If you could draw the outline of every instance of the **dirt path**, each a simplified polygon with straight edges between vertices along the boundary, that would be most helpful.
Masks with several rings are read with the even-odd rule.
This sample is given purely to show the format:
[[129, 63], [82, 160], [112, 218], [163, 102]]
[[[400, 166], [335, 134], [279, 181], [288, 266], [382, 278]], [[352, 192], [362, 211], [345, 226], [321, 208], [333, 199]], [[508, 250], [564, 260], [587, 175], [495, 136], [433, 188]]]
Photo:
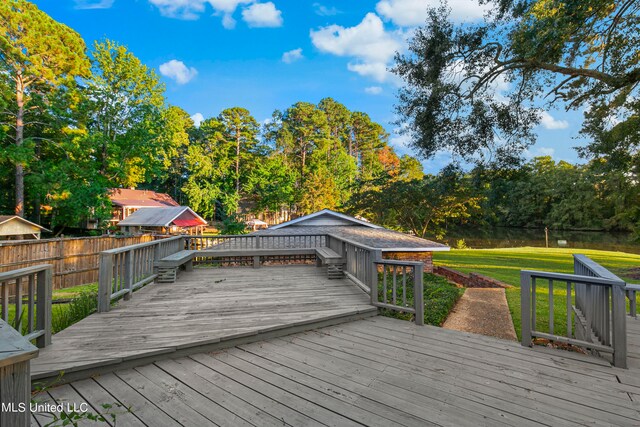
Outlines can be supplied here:
[[456, 305], [443, 325], [443, 328], [479, 334], [517, 341], [517, 337], [507, 303], [504, 289], [468, 288]]

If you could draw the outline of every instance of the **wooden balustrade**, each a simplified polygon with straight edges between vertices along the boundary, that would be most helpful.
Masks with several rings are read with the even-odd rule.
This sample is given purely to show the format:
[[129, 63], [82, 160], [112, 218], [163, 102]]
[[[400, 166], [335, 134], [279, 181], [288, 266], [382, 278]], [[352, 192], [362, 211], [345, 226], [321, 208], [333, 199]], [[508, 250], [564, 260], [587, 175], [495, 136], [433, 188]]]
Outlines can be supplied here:
[[[578, 346], [600, 352], [612, 354], [614, 366], [626, 367], [626, 322], [625, 283], [600, 265], [581, 255], [574, 255], [574, 270], [577, 274], [566, 274], [523, 270], [521, 277], [522, 345], [530, 346], [533, 338], [537, 337]], [[539, 286], [546, 286], [545, 298], [549, 313], [547, 321], [539, 322], [537, 316], [537, 299]], [[554, 300], [554, 289], [566, 291], [566, 313], [560, 316], [558, 307]], [[556, 326], [559, 317], [566, 322], [566, 334], [558, 335]], [[557, 287], [556, 282], [562, 283]]]
[[98, 300], [98, 312], [109, 312], [111, 301], [120, 297], [127, 299], [131, 298], [133, 291], [153, 281], [157, 275], [154, 268], [154, 262], [184, 249], [185, 245], [184, 237], [178, 236], [170, 238], [104, 251], [100, 255], [100, 262]]
[[[0, 273], [0, 294], [2, 298], [1, 319], [6, 322], [23, 335], [27, 341], [35, 340], [37, 347], [43, 348], [51, 343], [51, 311], [52, 289], [52, 265], [44, 264], [11, 271]], [[14, 309], [11, 318], [9, 314], [11, 305]], [[23, 303], [26, 295], [26, 304]]]
[[[255, 255], [242, 256], [242, 251], [246, 250], [249, 255], [251, 249], [305, 249], [301, 254], [288, 254], [275, 256], [280, 261], [300, 261], [301, 257], [314, 257], [308, 250], [327, 246], [345, 259], [344, 274], [371, 296], [371, 304], [387, 309], [415, 313], [417, 324], [423, 324], [424, 311], [423, 296], [423, 262], [382, 260], [382, 251], [333, 234], [310, 234], [302, 235], [280, 234], [263, 234], [258, 235], [182, 236], [101, 252], [98, 312], [108, 311], [111, 301], [120, 297], [129, 298], [135, 289], [154, 280], [157, 276], [153, 267], [155, 261], [183, 250], [197, 251], [203, 250], [203, 259], [212, 257], [205, 250], [216, 252], [217, 264], [224, 263], [238, 265], [256, 265]], [[390, 302], [384, 294], [380, 300], [377, 291], [380, 279], [386, 287], [387, 274], [379, 275], [379, 268], [388, 273], [394, 292]], [[411, 306], [407, 306], [408, 286], [415, 301]], [[396, 286], [401, 286], [402, 304], [396, 297]], [[218, 252], [218, 250], [228, 250], [230, 255], [228, 260]], [[193, 261], [200, 260], [196, 253]]]
[[[383, 260], [379, 259], [374, 262], [376, 267], [372, 271], [375, 275], [372, 284], [371, 301], [373, 305], [390, 310], [412, 313], [414, 314], [416, 325], [424, 325], [424, 287], [423, 280], [424, 266], [422, 262], [410, 261]], [[407, 300], [412, 296], [413, 298], [413, 304], [409, 305]]]

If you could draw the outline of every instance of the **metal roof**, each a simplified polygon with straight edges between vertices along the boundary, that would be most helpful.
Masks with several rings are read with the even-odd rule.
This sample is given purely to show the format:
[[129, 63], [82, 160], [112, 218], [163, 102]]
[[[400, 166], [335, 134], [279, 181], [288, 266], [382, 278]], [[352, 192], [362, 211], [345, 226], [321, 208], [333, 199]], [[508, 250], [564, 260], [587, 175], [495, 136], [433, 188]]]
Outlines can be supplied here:
[[201, 221], [203, 226], [208, 223], [187, 206], [178, 206], [176, 207], [152, 208], [141, 208], [136, 211], [123, 220], [118, 223], [118, 226], [135, 226], [166, 227], [171, 225], [174, 220], [185, 214]]

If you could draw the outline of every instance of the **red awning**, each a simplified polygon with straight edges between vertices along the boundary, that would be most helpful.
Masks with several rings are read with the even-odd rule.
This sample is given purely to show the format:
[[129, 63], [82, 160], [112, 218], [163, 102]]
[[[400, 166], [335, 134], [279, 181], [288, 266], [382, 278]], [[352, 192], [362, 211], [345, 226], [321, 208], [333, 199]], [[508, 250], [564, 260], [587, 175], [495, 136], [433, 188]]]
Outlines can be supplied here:
[[196, 218], [191, 218], [193, 219], [176, 219], [171, 222], [177, 226], [184, 227], [200, 226], [205, 225], [202, 221]]

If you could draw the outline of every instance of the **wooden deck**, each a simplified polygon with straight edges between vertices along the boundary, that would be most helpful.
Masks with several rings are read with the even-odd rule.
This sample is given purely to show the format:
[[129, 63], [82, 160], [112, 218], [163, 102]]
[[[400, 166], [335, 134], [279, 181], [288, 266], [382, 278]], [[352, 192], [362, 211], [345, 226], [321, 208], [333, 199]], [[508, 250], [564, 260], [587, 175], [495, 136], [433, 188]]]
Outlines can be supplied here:
[[135, 365], [155, 360], [164, 355], [168, 357], [190, 354], [300, 331], [376, 314], [376, 308], [371, 306], [368, 295], [349, 280], [328, 280], [326, 269], [309, 266], [284, 266], [286, 267], [196, 269], [192, 272], [182, 274], [177, 282], [169, 284], [157, 283], [139, 290], [131, 300], [121, 302], [109, 312], [92, 315], [54, 336], [51, 345], [41, 350], [38, 358], [31, 362], [32, 379], [37, 380], [57, 377], [60, 371], [64, 371], [64, 378], [70, 379], [86, 377], [95, 372], [106, 372], [117, 366]]
[[[93, 412], [103, 412], [102, 403], [117, 403], [131, 408], [131, 413], [118, 412], [116, 425], [137, 426], [281, 425], [464, 426], [520, 426], [557, 425], [640, 426], [640, 368], [618, 369], [597, 358], [545, 348], [528, 349], [512, 342], [380, 317], [373, 317], [307, 332], [243, 345], [213, 353], [202, 353], [121, 370], [57, 387], [37, 397], [41, 401], [89, 403]], [[43, 425], [49, 420], [41, 415], [33, 416], [33, 425]], [[638, 332], [639, 321], [630, 319], [630, 330]]]

